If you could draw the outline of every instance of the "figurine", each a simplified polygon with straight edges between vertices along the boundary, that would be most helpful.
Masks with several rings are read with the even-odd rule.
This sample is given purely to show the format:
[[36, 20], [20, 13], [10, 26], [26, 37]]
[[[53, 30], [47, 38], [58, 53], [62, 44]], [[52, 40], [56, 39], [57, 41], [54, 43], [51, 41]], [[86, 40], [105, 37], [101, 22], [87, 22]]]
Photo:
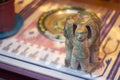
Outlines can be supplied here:
[[101, 23], [99, 19], [95, 14], [88, 11], [80, 11], [82, 12], [78, 12], [78, 13], [68, 17], [66, 20], [66, 23], [64, 29], [64, 35], [66, 39], [65, 42], [66, 48], [66, 52], [65, 65], [68, 67], [70, 67], [74, 69], [78, 69], [79, 64], [81, 66], [81, 70], [85, 72], [91, 72], [97, 68], [98, 68], [100, 63], [99, 58], [99, 28]]
[[72, 42], [73, 46], [72, 52], [71, 63], [71, 68], [76, 69], [77, 69], [79, 64], [81, 65], [81, 70], [86, 71], [84, 72], [88, 72], [91, 70], [88, 70], [89, 62], [89, 54], [90, 56], [89, 48], [87, 42], [87, 36], [88, 32], [86, 28], [85, 26], [84, 28], [84, 25], [79, 27], [79, 24], [76, 30], [74, 35], [75, 35], [73, 39], [73, 44]]
[[76, 26], [73, 26], [74, 20], [72, 17], [68, 17], [66, 20], [66, 24], [64, 28], [64, 35], [66, 38], [65, 42], [66, 48], [66, 55], [65, 64], [67, 67], [70, 66], [71, 58], [73, 45], [72, 44], [73, 40], [72, 42], [73, 38], [73, 27], [74, 27]]

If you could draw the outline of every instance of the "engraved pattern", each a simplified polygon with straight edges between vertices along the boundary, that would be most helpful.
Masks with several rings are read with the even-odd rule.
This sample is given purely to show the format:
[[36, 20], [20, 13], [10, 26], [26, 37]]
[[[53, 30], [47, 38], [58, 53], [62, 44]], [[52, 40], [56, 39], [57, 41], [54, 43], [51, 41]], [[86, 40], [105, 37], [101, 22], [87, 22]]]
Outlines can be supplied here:
[[[81, 2], [81, 5], [86, 8], [90, 8], [92, 9], [99, 14], [102, 19], [101, 33], [101, 37], [100, 42], [101, 40], [100, 51], [100, 55], [99, 53], [100, 58], [104, 59], [103, 63], [104, 63], [103, 67], [97, 70], [93, 73], [87, 74], [87, 75], [83, 73], [80, 71], [75, 71], [71, 69], [65, 67], [64, 61], [65, 57], [65, 47], [64, 43], [53, 41], [48, 39], [38, 32], [36, 25], [39, 17], [44, 11], [43, 7], [41, 6], [40, 2], [33, 0], [29, 3], [28, 4], [24, 2], [28, 0], [20, 1], [22, 2], [18, 2], [19, 6], [16, 7], [18, 7], [23, 4], [26, 4], [24, 7], [24, 8], [18, 10], [17, 12], [18, 12], [24, 17], [25, 21], [22, 29], [14, 36], [13, 37], [2, 40], [0, 40], [0, 59], [2, 62], [2, 58], [5, 57], [11, 59], [15, 59], [13, 60], [19, 61], [30, 64], [32, 66], [39, 67], [39, 70], [41, 67], [47, 69], [45, 70], [50, 70], [55, 71], [56, 74], [48, 74], [48, 75], [63, 79], [70, 80], [88, 79], [101, 80], [118, 80], [120, 79], [119, 75], [120, 77], [119, 71], [120, 73], [120, 39], [119, 34], [120, 36], [120, 12], [112, 10], [108, 10], [103, 8], [97, 8], [82, 4]], [[53, 3], [55, 4], [53, 8], [52, 4], [48, 4], [44, 5], [46, 10], [50, 10], [56, 8], [58, 8], [60, 5]], [[31, 8], [29, 7], [33, 7], [35, 8], [31, 11], [26, 9]], [[57, 73], [61, 73], [60, 74], [65, 77], [59, 77], [60, 75], [57, 76]], [[34, 14], [34, 12], [37, 8], [37, 10]], [[20, 66], [22, 65], [17, 64]], [[25, 68], [24, 66], [21, 67]], [[12, 64], [14, 63], [9, 63]], [[48, 73], [43, 73], [46, 74]]]

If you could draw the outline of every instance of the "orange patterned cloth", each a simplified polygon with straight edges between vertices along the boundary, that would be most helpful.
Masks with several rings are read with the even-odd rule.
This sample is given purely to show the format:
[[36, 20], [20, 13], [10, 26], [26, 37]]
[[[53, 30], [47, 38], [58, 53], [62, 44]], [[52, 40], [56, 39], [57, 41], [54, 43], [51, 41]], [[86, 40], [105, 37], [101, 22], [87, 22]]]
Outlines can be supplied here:
[[[91, 6], [87, 4], [81, 3], [73, 3], [69, 4], [69, 6], [73, 6], [92, 9], [101, 19], [102, 21], [100, 35], [100, 39], [101, 43], [100, 48], [100, 52], [99, 57], [105, 60], [102, 62], [104, 63], [103, 67], [102, 67], [94, 72], [89, 74], [84, 73], [79, 70], [73, 70], [68, 68], [64, 66], [65, 52], [65, 46], [64, 42], [61, 42], [49, 39], [39, 31], [37, 27], [39, 18], [46, 12], [50, 11], [54, 9], [57, 9], [62, 6], [58, 3], [51, 2], [48, 0], [16, 0], [15, 5], [16, 9], [16, 13], [20, 14], [24, 19], [24, 23], [22, 27], [18, 33], [14, 36], [1, 40], [0, 41], [0, 62], [2, 62], [27, 70], [32, 71], [34, 75], [28, 75], [32, 77], [34, 77], [35, 75], [34, 71], [35, 72], [39, 74], [43, 74], [46, 75], [60, 79], [69, 80], [82, 80], [86, 79], [105, 80], [120, 80], [120, 74], [119, 76], [120, 68], [119, 70], [120, 62], [120, 22], [120, 12], [115, 10], [111, 10], [106, 8], [100, 7]], [[40, 77], [36, 75], [36, 79], [40, 79]], [[64, 3], [64, 7], [68, 4], [65, 5]]]

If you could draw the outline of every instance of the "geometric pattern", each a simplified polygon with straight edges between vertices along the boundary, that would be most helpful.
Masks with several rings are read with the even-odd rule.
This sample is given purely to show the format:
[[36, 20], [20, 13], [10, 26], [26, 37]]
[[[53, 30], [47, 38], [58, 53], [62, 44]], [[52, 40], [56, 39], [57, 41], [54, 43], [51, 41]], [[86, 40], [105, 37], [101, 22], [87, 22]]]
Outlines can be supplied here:
[[[95, 80], [120, 80], [120, 32], [120, 12], [118, 11], [108, 9], [100, 7], [91, 6], [86, 4], [81, 3], [81, 6], [85, 8], [89, 8], [96, 12], [99, 17], [101, 18], [102, 22], [100, 33], [100, 38], [101, 46], [100, 44], [99, 57], [105, 60], [103, 60], [104, 66], [92, 73], [88, 74], [86, 74], [78, 70], [73, 70], [68, 68], [64, 66], [65, 50], [65, 46], [64, 42], [58, 42], [47, 38], [40, 33], [37, 28], [37, 23], [38, 19], [43, 12], [54, 9], [59, 7], [60, 5], [54, 3], [54, 7], [53, 4], [49, 4], [45, 3], [47, 1], [45, 0], [29, 0], [29, 3], [21, 2], [16, 2], [17, 6], [19, 5], [19, 6], [24, 4], [24, 6], [22, 9], [18, 10], [19, 14], [24, 18], [24, 24], [21, 30], [14, 36], [10, 38], [7, 38], [3, 40], [0, 40], [0, 62], [4, 62], [19, 67], [35, 72], [44, 74], [50, 76], [60, 79], [69, 80], [84, 80], [88, 79]], [[30, 11], [28, 10], [31, 6], [32, 10]], [[17, 62], [16, 64], [12, 62], [12, 61]], [[8, 61], [8, 59], [11, 60], [11, 61]], [[35, 78], [39, 79], [38, 77]], [[25, 65], [20, 65], [23, 64]]]

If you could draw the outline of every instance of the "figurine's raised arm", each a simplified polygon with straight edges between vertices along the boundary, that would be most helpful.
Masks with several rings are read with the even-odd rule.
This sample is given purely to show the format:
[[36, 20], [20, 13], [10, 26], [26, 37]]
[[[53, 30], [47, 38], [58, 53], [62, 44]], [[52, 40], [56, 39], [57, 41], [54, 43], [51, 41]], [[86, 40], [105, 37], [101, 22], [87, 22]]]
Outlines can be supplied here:
[[[72, 17], [71, 16], [67, 18], [66, 21], [64, 28], [64, 35], [66, 38], [70, 38], [70, 36], [72, 36], [73, 30], [73, 25], [74, 21]], [[71, 34], [72, 35], [70, 35], [70, 34]]]

